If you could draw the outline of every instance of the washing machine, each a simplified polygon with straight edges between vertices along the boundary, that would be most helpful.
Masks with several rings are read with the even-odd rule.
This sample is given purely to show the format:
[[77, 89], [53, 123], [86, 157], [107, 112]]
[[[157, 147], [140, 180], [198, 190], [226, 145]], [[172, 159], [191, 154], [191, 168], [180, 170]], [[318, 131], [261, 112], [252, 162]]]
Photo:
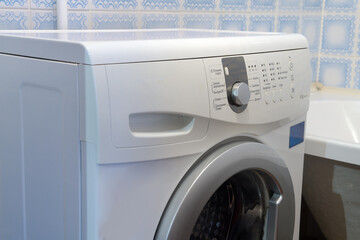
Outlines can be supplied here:
[[161, 30], [39, 31], [1, 32], [0, 39], [0, 239], [13, 240], [65, 239], [72, 240], [125, 240], [244, 239], [298, 239], [304, 151], [304, 129], [309, 102], [310, 74], [309, 52], [306, 39], [298, 34], [235, 32], [208, 30], [165, 29]]

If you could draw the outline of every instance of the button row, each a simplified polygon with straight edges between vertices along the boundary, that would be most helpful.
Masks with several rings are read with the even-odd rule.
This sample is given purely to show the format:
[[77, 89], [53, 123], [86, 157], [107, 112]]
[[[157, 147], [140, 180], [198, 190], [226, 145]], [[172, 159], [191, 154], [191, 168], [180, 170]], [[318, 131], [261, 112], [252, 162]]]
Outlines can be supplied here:
[[274, 90], [264, 90], [264, 100], [267, 105], [270, 104], [278, 103], [279, 102], [283, 102], [294, 99], [295, 95], [295, 88], [293, 84], [290, 84], [290, 88], [281, 88]]

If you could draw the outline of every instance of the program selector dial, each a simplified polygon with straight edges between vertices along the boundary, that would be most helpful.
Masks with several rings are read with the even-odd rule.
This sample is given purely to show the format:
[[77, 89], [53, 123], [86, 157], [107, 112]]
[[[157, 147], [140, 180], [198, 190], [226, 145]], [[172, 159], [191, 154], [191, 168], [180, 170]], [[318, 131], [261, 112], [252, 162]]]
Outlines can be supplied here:
[[247, 105], [250, 99], [250, 91], [249, 87], [246, 83], [242, 82], [237, 82], [232, 86], [231, 95], [232, 100], [235, 105], [240, 106]]

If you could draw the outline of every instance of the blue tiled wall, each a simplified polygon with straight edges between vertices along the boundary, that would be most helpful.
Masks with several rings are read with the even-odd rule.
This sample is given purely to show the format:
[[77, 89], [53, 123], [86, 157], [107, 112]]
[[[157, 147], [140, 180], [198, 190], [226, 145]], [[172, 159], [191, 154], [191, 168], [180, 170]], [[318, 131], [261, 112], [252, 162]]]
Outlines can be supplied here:
[[[200, 28], [234, 30], [293, 32], [300, 32], [308, 38], [311, 55], [311, 67], [313, 71], [313, 81], [319, 81], [326, 85], [349, 88], [360, 88], [360, 45], [359, 31], [360, 11], [359, 0], [105, 0], [68, 0], [68, 21], [70, 29], [116, 29], [139, 28]], [[56, 29], [56, 0], [0, 0], [0, 29]]]

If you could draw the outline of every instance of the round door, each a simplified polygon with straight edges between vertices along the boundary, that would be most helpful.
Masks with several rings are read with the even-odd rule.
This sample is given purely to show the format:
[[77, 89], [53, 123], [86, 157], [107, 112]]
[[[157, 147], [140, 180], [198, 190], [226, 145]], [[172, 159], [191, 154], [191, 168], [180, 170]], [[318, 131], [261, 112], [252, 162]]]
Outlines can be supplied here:
[[268, 239], [292, 239], [293, 235], [295, 216], [294, 192], [290, 175], [284, 161], [270, 148], [263, 144], [254, 142], [237, 141], [225, 144], [206, 154], [194, 164], [179, 184], [168, 204], [160, 221], [156, 234], [154, 239], [185, 240], [207, 240]]

